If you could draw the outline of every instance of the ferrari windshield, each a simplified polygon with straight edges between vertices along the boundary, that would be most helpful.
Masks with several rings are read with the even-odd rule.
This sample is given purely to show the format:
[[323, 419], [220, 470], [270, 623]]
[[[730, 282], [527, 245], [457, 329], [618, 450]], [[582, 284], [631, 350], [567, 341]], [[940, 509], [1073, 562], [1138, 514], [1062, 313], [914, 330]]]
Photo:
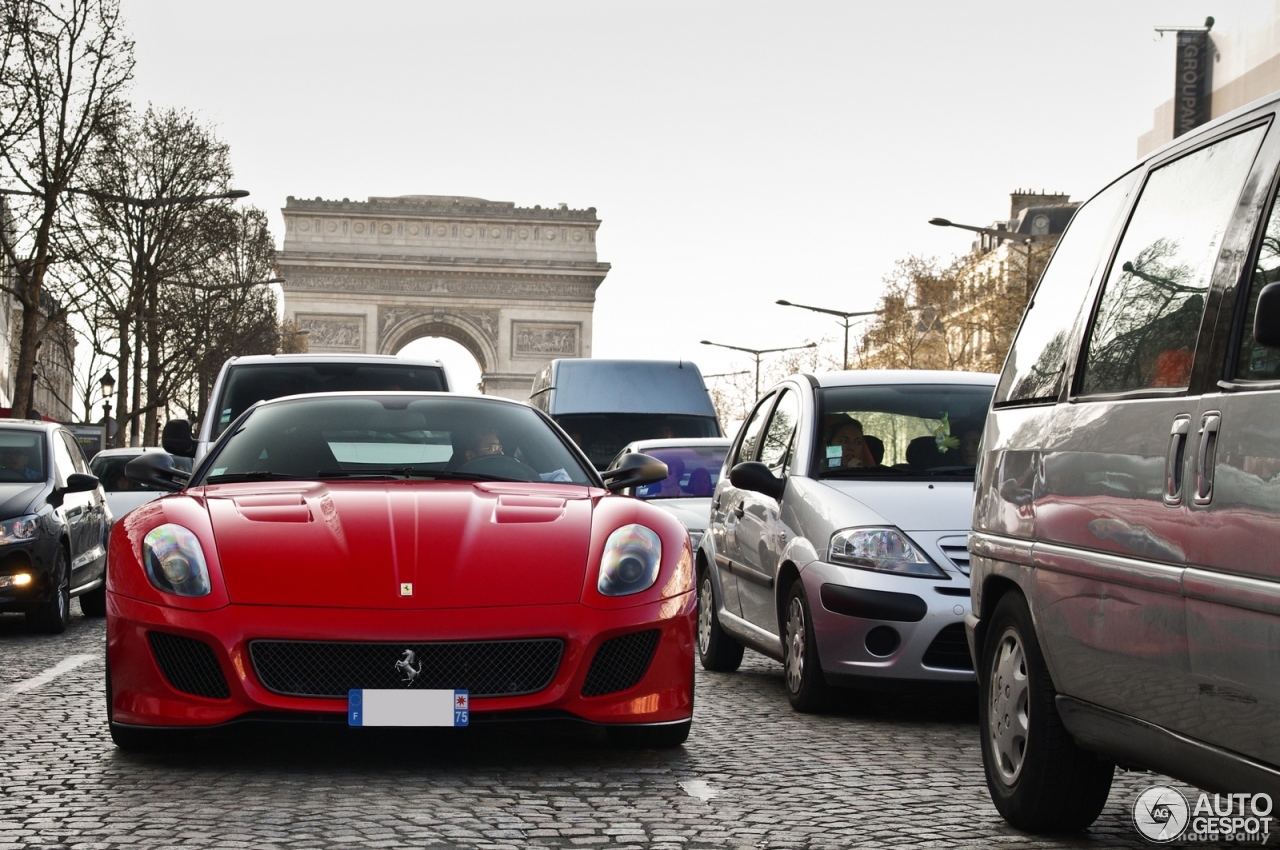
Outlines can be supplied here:
[[593, 475], [582, 466], [561, 435], [530, 407], [479, 398], [401, 393], [369, 395], [333, 394], [275, 400], [256, 407], [216, 447], [196, 484], [256, 480], [374, 478], [388, 477], [593, 483]]

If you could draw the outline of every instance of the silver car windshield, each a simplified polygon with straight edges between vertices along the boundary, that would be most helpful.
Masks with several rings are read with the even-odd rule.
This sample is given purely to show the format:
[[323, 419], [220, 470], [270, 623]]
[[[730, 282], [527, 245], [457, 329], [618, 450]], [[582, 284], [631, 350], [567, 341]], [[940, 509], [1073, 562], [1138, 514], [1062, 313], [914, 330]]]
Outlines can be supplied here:
[[994, 387], [979, 385], [901, 385], [897, 386], [861, 386], [828, 388], [820, 391], [820, 427], [816, 429], [812, 468], [816, 477], [853, 477], [888, 473], [914, 475], [973, 477], [982, 429]]

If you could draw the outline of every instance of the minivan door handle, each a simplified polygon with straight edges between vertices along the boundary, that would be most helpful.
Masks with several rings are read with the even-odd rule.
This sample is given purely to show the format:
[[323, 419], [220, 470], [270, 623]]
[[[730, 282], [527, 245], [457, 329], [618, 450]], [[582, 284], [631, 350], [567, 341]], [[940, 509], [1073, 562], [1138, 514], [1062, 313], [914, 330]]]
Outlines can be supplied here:
[[1214, 411], [1202, 415], [1200, 426], [1200, 439], [1197, 457], [1196, 484], [1194, 503], [1198, 505], [1206, 505], [1211, 502], [1213, 494], [1216, 446], [1221, 416], [1220, 412]]
[[1183, 472], [1187, 439], [1190, 429], [1190, 416], [1180, 415], [1173, 420], [1166, 458], [1166, 478], [1163, 502], [1170, 507], [1178, 507], [1182, 502]]

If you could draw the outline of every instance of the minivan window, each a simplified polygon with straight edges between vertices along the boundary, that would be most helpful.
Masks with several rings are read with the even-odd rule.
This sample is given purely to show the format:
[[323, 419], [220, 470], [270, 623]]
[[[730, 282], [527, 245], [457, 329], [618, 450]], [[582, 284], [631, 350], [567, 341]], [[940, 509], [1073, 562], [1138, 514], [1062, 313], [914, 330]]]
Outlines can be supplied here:
[[397, 391], [433, 392], [447, 389], [441, 368], [412, 364], [379, 363], [375, 364], [330, 362], [326, 363], [289, 363], [237, 364], [230, 367], [221, 397], [215, 401], [216, 418], [211, 439], [216, 439], [231, 422], [257, 401], [304, 393], [355, 391]]
[[1260, 126], [1195, 151], [1151, 172], [1122, 240], [1099, 301], [1086, 350], [1081, 385], [1083, 394], [1110, 394], [1157, 388], [1185, 388], [1188, 384], [1207, 291], [1223, 237], [1265, 131]]
[[1097, 194], [1077, 211], [1056, 248], [1028, 307], [1009, 355], [995, 398], [996, 404], [1013, 403], [1055, 402], [1059, 397], [1068, 354], [1067, 343], [1098, 263], [1103, 260], [1104, 242], [1140, 172], [1134, 171]]
[[1268, 348], [1255, 343], [1252, 332], [1259, 294], [1264, 287], [1280, 279], [1280, 205], [1273, 199], [1273, 205], [1253, 272], [1240, 336], [1242, 343], [1237, 363], [1236, 378], [1243, 381], [1274, 381], [1280, 378], [1280, 349]]

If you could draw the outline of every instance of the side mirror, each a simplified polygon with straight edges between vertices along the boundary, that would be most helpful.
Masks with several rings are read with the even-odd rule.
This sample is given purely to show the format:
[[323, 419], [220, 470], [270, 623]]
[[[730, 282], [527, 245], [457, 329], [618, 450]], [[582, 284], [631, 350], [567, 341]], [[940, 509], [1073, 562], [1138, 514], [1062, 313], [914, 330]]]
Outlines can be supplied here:
[[1255, 341], [1260, 345], [1269, 348], [1280, 348], [1280, 282], [1275, 282], [1265, 286], [1259, 294], [1254, 321], [1253, 333]]
[[777, 478], [762, 462], [747, 462], [738, 464], [732, 468], [729, 475], [730, 481], [736, 488], [758, 492], [780, 501], [785, 490], [786, 480]]
[[99, 486], [100, 480], [95, 476], [90, 474], [76, 473], [72, 473], [68, 478], [65, 487], [62, 488], [63, 492], [85, 492], [94, 490]]
[[196, 446], [188, 420], [176, 419], [167, 421], [162, 432], [161, 444], [167, 453], [184, 457], [194, 458]]
[[619, 459], [615, 465], [600, 473], [610, 491], [618, 492], [629, 487], [652, 483], [665, 479], [669, 473], [667, 465], [656, 458], [640, 452], [630, 452]]
[[48, 495], [47, 500], [50, 505], [56, 508], [62, 506], [66, 493], [79, 492], [86, 492], [94, 490], [99, 486], [99, 479], [94, 475], [79, 473], [73, 473], [68, 476], [65, 486], [55, 489]]
[[163, 452], [146, 452], [128, 462], [125, 467], [125, 476], [132, 482], [146, 484], [168, 492], [176, 492], [184, 488], [190, 480], [191, 473], [177, 468], [171, 455]]

